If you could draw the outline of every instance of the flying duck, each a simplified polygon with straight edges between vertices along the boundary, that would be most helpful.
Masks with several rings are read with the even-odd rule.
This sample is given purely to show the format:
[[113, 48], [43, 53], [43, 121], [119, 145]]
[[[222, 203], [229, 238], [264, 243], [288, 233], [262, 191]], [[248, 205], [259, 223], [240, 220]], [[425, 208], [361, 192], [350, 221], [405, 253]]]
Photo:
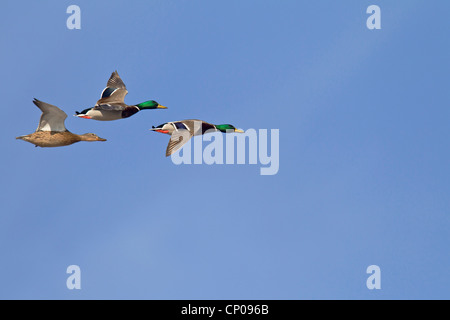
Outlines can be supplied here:
[[100, 100], [98, 100], [95, 106], [84, 110], [80, 112], [76, 111], [75, 116], [82, 118], [106, 121], [116, 120], [130, 117], [131, 116], [142, 110], [153, 109], [167, 109], [167, 107], [161, 105], [157, 102], [153, 100], [146, 101], [135, 105], [128, 105], [124, 103], [124, 98], [128, 92], [124, 83], [116, 70], [111, 75], [110, 79], [108, 80], [106, 88], [102, 91]]
[[164, 123], [156, 127], [153, 126], [150, 130], [170, 135], [171, 137], [166, 150], [166, 157], [169, 156], [178, 150], [194, 136], [201, 135], [207, 133], [220, 131], [226, 133], [234, 132], [243, 133], [244, 131], [236, 128], [232, 125], [226, 124], [215, 125], [198, 119], [190, 119], [188, 120], [184, 120]]
[[66, 146], [81, 141], [106, 141], [106, 139], [101, 138], [92, 133], [88, 133], [80, 135], [72, 133], [66, 129], [64, 124], [67, 114], [56, 106], [34, 99], [33, 103], [39, 108], [42, 112], [37, 130], [32, 134], [16, 137], [16, 139], [20, 139], [31, 143], [38, 147], [55, 147]]

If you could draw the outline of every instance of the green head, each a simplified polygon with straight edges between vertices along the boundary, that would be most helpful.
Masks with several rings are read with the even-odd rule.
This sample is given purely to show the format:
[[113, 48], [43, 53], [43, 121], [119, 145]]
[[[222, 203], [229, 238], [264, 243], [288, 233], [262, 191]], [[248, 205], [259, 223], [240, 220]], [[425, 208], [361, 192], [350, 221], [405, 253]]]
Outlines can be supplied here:
[[150, 100], [136, 105], [140, 110], [147, 109], [155, 109], [159, 108], [163, 109], [167, 109], [167, 107], [161, 105], [157, 102], [153, 100]]
[[242, 133], [245, 131], [236, 128], [232, 125], [228, 124], [222, 124], [214, 126], [220, 131], [225, 133], [230, 132], [235, 132]]

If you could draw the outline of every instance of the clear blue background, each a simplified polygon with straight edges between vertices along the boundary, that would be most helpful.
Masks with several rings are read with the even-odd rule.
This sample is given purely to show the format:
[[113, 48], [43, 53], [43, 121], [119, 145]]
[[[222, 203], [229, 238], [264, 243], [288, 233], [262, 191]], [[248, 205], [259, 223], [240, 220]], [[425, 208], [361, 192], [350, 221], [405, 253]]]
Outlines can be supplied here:
[[[447, 1], [127, 1], [3, 1], [0, 23], [2, 108], [0, 210], [0, 299], [450, 299], [449, 219], [450, 199], [449, 141], [450, 5]], [[260, 176], [259, 165], [175, 165], [164, 155], [169, 136], [147, 131], [153, 125], [186, 118], [198, 118], [214, 123], [230, 123], [242, 129], [280, 129], [280, 170], [276, 176]], [[117, 69], [129, 91], [125, 101], [131, 104], [154, 99], [170, 109], [142, 112], [128, 119], [108, 123], [71, 117], [74, 111], [94, 106], [112, 71]], [[32, 103], [33, 97], [56, 105], [68, 113], [66, 127], [74, 133], [94, 132], [108, 141], [44, 149], [13, 138], [35, 131], [41, 113]], [[66, 289], [66, 268], [73, 264], [81, 266], [81, 290]], [[381, 290], [366, 289], [366, 268], [373, 263], [381, 268]], [[81, 30], [66, 29], [67, 7], [73, 3], [81, 7]], [[373, 3], [381, 7], [381, 30], [366, 29], [367, 7]]]

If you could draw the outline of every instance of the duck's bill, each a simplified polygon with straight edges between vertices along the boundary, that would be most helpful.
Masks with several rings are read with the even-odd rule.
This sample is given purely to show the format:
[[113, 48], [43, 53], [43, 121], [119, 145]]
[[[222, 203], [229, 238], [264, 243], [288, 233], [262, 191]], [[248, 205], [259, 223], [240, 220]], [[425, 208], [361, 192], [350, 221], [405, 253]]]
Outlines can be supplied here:
[[157, 108], [163, 109], [167, 109], [167, 107], [160, 105], [158, 105]]
[[99, 138], [98, 141], [107, 141], [107, 139], [101, 138]]
[[244, 131], [240, 129], [235, 129], [235, 132], [240, 133], [244, 133]]

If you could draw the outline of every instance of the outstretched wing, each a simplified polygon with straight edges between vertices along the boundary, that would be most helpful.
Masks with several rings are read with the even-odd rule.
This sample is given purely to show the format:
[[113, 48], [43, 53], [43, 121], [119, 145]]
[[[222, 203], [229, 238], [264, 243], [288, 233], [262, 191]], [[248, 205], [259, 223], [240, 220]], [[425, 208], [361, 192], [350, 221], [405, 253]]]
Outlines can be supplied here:
[[126, 87], [124, 83], [118, 74], [117, 70], [113, 72], [107, 83], [107, 87], [114, 88], [126, 89]]
[[36, 131], [46, 131], [61, 132], [68, 131], [65, 127], [64, 122], [67, 117], [67, 114], [56, 106], [34, 99], [33, 102], [39, 109], [41, 109], [42, 113], [38, 127]]
[[181, 148], [184, 144], [188, 142], [192, 135], [190, 131], [185, 129], [181, 129], [177, 130], [174, 130], [172, 134], [166, 150], [166, 156], [169, 156]]
[[114, 71], [109, 79], [107, 83], [107, 87], [102, 91], [100, 100], [98, 100], [97, 105], [105, 104], [124, 103], [124, 99], [128, 92], [124, 83], [116, 71]]

